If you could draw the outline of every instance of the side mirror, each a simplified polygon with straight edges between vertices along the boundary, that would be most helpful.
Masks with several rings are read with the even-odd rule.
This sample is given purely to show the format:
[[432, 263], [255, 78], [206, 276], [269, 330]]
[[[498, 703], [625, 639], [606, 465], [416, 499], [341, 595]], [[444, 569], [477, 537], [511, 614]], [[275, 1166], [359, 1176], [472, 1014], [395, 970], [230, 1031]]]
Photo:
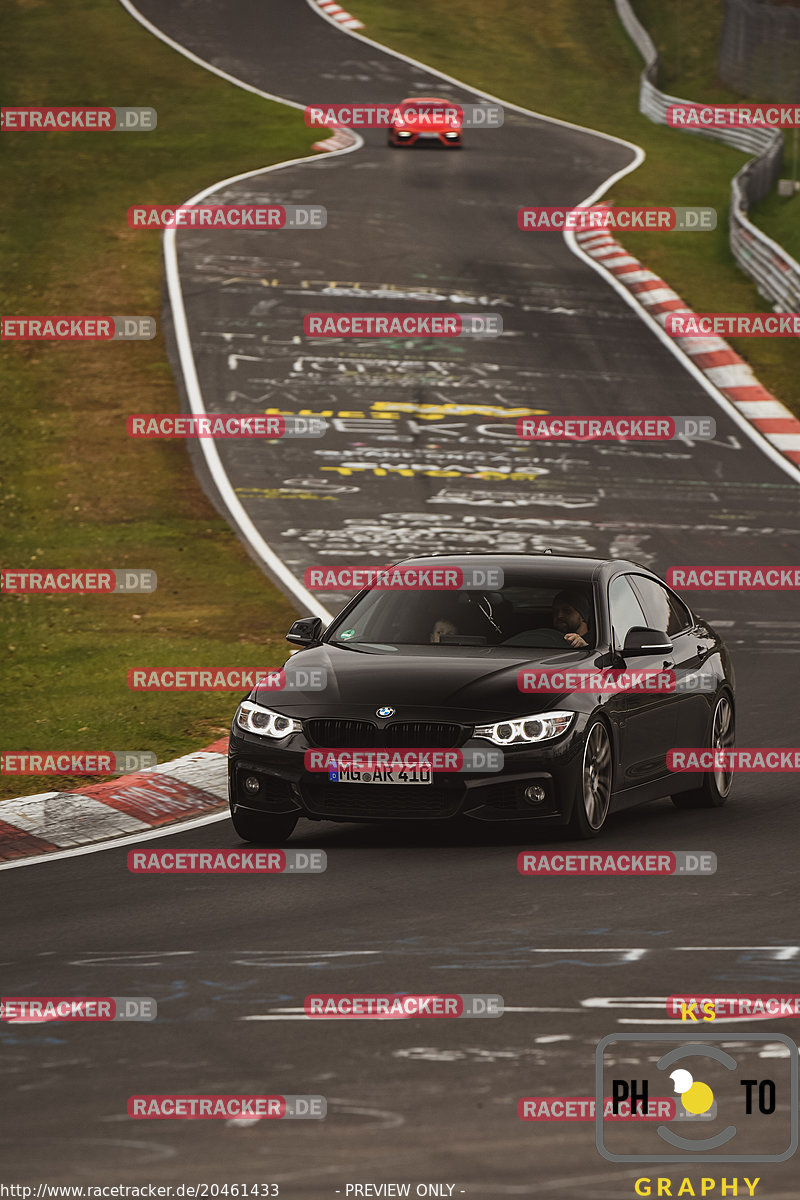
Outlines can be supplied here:
[[666, 654], [672, 652], [673, 644], [664, 632], [644, 627], [633, 627], [628, 631], [622, 651], [623, 657], [650, 654]]
[[286, 641], [301, 646], [309, 646], [319, 641], [323, 630], [323, 623], [321, 617], [304, 617], [294, 622], [286, 635]]

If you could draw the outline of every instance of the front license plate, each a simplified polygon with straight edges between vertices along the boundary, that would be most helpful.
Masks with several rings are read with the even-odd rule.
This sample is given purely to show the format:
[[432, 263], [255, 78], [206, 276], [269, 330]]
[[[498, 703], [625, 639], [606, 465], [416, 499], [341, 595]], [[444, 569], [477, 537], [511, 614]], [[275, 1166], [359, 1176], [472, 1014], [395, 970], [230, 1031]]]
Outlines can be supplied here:
[[332, 782], [374, 784], [390, 784], [407, 786], [415, 784], [422, 785], [432, 783], [432, 772], [430, 768], [403, 769], [397, 770], [382, 768], [372, 771], [356, 770], [339, 767], [339, 771], [331, 771], [330, 778]]

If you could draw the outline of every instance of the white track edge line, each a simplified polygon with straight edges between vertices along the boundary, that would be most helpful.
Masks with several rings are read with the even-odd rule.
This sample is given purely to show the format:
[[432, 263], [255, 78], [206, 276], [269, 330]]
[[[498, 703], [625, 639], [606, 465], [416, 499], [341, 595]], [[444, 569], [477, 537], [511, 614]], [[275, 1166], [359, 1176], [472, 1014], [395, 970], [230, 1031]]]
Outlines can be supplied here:
[[[573, 231], [565, 231], [563, 236], [576, 256], [581, 257], [609, 282], [612, 287], [654, 332], [659, 339], [671, 352], [717, 404], [750, 439], [752, 443], [796, 482], [800, 482], [800, 466], [794, 464], [772, 446], [754, 425], [738, 411], [734, 402], [725, 395], [692, 360], [690, 356], [667, 333], [656, 319], [620, 281], [613, 273], [581, 248]], [[596, 194], [583, 203], [592, 203], [597, 198]]]
[[[215, 486], [234, 524], [259, 561], [275, 575], [302, 606], [329, 623], [333, 620], [333, 614], [313, 596], [287, 567], [258, 531], [235, 492], [222, 465], [218, 450], [212, 439], [199, 439], [201, 451]], [[178, 268], [175, 228], [164, 231], [163, 248], [169, 300], [174, 320], [174, 330], [184, 382], [192, 412], [199, 415], [206, 412], [191, 345]], [[229, 82], [263, 98], [301, 110], [306, 106], [252, 86], [208, 63], [163, 33], [139, 12], [131, 0], [118, 0], [127, 12], [153, 35], [190, 60]], [[182, 203], [186, 205], [196, 204], [215, 192], [239, 181], [307, 162], [327, 161], [333, 156], [351, 153], [361, 148], [364, 143], [360, 135], [351, 129], [354, 144], [328, 153], [325, 161], [315, 154], [239, 174], [214, 183]]]

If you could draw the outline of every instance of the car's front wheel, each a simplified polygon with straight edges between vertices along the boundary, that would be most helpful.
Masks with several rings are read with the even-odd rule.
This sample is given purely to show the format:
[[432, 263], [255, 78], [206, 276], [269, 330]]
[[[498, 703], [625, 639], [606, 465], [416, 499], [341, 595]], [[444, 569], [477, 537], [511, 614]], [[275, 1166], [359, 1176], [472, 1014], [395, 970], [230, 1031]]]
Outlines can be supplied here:
[[[728, 768], [721, 767], [705, 774], [702, 785], [696, 789], [671, 796], [674, 806], [680, 809], [713, 808], [721, 807], [729, 796], [733, 780], [733, 771]], [[709, 735], [709, 748], [713, 750], [732, 750], [735, 744], [735, 717], [733, 701], [728, 693], [724, 692], [717, 697], [714, 706]]]
[[570, 831], [575, 838], [586, 839], [597, 837], [605, 824], [610, 809], [613, 779], [613, 759], [611, 739], [606, 724], [597, 718], [587, 727], [579, 776], [577, 793], [570, 823]]
[[290, 837], [297, 823], [298, 817], [294, 813], [282, 814], [264, 814], [233, 806], [231, 812], [233, 826], [239, 837], [246, 841], [274, 845], [281, 845]]

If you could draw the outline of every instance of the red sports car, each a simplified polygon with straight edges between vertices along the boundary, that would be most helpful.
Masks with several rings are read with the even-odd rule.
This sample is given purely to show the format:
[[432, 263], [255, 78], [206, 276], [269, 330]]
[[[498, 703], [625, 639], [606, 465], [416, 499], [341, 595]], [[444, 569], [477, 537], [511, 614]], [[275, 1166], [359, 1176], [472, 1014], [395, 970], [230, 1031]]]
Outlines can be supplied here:
[[388, 134], [388, 144], [393, 147], [413, 145], [419, 141], [436, 141], [448, 147], [460, 148], [462, 144], [462, 110], [457, 104], [440, 97], [414, 97], [402, 101], [397, 107]]

